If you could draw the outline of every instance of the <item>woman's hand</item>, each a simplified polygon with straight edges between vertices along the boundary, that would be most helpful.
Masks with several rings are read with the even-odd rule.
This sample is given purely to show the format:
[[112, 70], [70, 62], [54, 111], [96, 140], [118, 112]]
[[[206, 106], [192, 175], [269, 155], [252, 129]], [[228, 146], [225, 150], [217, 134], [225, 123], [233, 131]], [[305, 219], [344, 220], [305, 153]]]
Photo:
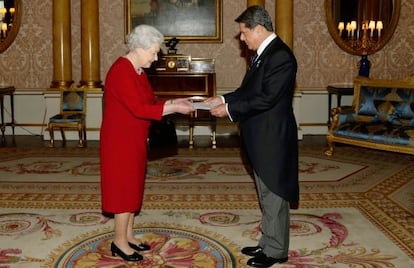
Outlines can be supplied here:
[[169, 100], [176, 104], [186, 103], [186, 104], [190, 103], [191, 105], [191, 103], [188, 98], [175, 98], [177, 99], [173, 99]]
[[[177, 99], [173, 102], [175, 106], [176, 104], [176, 112], [183, 114], [188, 114], [195, 111], [195, 110], [192, 103], [189, 100], [185, 99]], [[175, 102], [176, 101], [178, 102]]]
[[174, 113], [188, 114], [194, 111], [196, 111], [195, 110], [191, 102], [186, 98], [178, 98], [176, 99], [171, 99], [166, 101], [164, 105], [163, 115], [166, 115]]

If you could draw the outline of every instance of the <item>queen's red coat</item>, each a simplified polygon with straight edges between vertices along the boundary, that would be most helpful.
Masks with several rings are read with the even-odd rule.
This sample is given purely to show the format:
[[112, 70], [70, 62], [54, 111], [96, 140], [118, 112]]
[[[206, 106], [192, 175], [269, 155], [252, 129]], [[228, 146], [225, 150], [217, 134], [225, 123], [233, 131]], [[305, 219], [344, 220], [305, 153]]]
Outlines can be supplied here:
[[123, 57], [119, 57], [111, 67], [106, 76], [103, 105], [104, 109], [100, 135], [101, 194], [102, 211], [109, 213], [136, 212], [140, 210], [143, 197], [147, 158], [147, 140], [151, 120], [161, 120], [165, 100], [156, 100], [145, 73], [138, 74], [130, 61]]

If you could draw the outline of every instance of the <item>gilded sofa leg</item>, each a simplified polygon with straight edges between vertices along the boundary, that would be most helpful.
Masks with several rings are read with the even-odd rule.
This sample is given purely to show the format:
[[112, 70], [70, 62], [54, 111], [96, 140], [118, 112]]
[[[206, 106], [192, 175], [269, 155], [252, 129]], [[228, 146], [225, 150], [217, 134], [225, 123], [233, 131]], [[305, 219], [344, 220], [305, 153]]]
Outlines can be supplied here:
[[327, 142], [328, 148], [324, 151], [326, 152], [324, 152], [326, 156], [331, 156], [333, 155], [334, 147], [334, 143], [331, 136], [327, 136]]

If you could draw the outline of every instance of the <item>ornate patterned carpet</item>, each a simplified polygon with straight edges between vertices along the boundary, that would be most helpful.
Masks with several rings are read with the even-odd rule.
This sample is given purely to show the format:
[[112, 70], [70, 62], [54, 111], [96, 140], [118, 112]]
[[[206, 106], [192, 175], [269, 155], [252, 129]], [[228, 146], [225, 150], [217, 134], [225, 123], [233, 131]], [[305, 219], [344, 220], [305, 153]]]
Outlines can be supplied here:
[[[253, 180], [245, 167], [239, 150], [230, 148], [208, 149], [179, 149], [177, 154], [164, 156], [154, 154], [149, 162], [143, 209], [137, 219], [135, 229], [136, 236], [152, 245], [152, 249], [144, 254], [144, 261], [137, 263], [127, 263], [110, 255], [109, 247], [112, 237], [113, 220], [100, 214], [99, 165], [98, 148], [56, 148], [0, 148], [0, 267], [224, 267], [246, 267], [247, 258], [240, 253], [240, 248], [247, 245], [255, 245], [260, 235], [260, 215]], [[336, 149], [336, 154], [330, 158], [323, 155], [323, 147], [300, 147], [300, 162], [301, 200], [299, 209], [292, 210], [291, 227], [291, 246], [288, 263], [274, 267], [414, 267], [414, 157], [353, 147], [341, 146]]]

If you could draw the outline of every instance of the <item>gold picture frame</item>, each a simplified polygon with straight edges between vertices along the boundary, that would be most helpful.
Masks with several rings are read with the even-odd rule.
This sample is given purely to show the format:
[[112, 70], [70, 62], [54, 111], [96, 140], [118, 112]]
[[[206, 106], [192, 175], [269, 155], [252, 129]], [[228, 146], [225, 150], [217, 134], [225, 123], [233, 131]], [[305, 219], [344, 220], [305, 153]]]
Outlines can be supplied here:
[[129, 34], [132, 28], [141, 24], [148, 24], [154, 26], [164, 34], [166, 42], [174, 37], [183, 43], [222, 43], [222, 8], [223, 0], [125, 0], [125, 35]]

